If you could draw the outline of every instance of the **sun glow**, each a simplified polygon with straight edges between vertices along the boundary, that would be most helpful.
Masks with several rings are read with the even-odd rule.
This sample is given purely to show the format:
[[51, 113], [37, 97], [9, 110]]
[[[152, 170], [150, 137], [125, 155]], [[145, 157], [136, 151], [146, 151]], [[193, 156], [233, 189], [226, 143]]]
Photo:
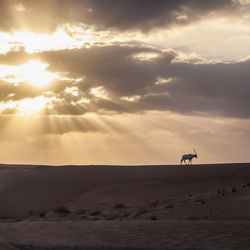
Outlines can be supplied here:
[[48, 64], [45, 64], [38, 61], [30, 61], [26, 64], [25, 64], [18, 66], [11, 66], [1, 65], [0, 68], [0, 79], [9, 82], [13, 83], [18, 84], [21, 82], [24, 82], [29, 84], [35, 87], [41, 88], [47, 86], [50, 82], [58, 77], [57, 73], [53, 73], [46, 71]]
[[[75, 24], [65, 24], [61, 26], [53, 33], [48, 34], [44, 33], [35, 33], [31, 31], [27, 30], [14, 31], [10, 33], [4, 32], [0, 32], [0, 54], [5, 54], [11, 51], [18, 51], [23, 50], [28, 53], [31, 54], [44, 51], [58, 50], [73, 49], [78, 49], [83, 47], [87, 48], [93, 45], [100, 43], [105, 43], [109, 44], [114, 42], [129, 41], [136, 38], [134, 37], [142, 38], [137, 33], [133, 32], [122, 34], [117, 34], [117, 32], [109, 31], [104, 31], [96, 30], [85, 25]], [[23, 11], [21, 4], [20, 6], [17, 6], [19, 12]]]
[[19, 110], [20, 114], [27, 115], [33, 115], [39, 112], [44, 109], [46, 105], [49, 101], [49, 98], [47, 98], [43, 96], [38, 96], [40, 97], [32, 98], [34, 99], [28, 98], [24, 99], [19, 102], [17, 109]]
[[25, 116], [29, 116], [34, 115], [38, 113], [44, 109], [46, 107], [50, 108], [49, 107], [49, 106], [54, 99], [52, 96], [52, 98], [46, 97], [42, 95], [34, 98], [26, 98], [18, 101], [0, 102], [0, 112], [3, 112], [9, 110], [14, 110], [19, 112], [16, 112], [20, 115]]
[[24, 47], [26, 52], [31, 54], [32, 53], [43, 51], [56, 50], [67, 49], [80, 48], [82, 45], [82, 41], [71, 36], [63, 29], [58, 29], [57, 31], [51, 34], [44, 34], [34, 33], [30, 31], [17, 31], [10, 34], [2, 32], [0, 34], [1, 39], [0, 40], [1, 45], [5, 47], [0, 49], [0, 53], [6, 53], [10, 50], [17, 50], [21, 47]]
[[42, 111], [51, 101], [51, 99], [43, 96], [39, 96], [35, 98], [27, 98], [20, 101], [19, 102], [17, 108], [19, 112], [21, 115], [30, 116], [38, 113]]

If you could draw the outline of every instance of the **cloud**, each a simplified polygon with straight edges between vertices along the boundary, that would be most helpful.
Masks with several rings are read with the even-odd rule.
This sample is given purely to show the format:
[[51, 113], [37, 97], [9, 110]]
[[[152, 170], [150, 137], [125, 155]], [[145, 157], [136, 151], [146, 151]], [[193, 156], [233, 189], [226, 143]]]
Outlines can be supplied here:
[[29, 97], [30, 98], [35, 97], [41, 95], [42, 91], [42, 90], [36, 88], [29, 85], [25, 83], [19, 84], [20, 85], [15, 85], [11, 83], [3, 81], [0, 81], [0, 100], [3, 101], [7, 101], [14, 100], [14, 101]]
[[87, 8], [92, 10], [87, 17], [85, 22], [94, 24], [98, 27], [105, 29], [110, 28], [115, 28], [121, 30], [142, 30], [146, 31], [157, 27], [168, 26], [179, 24], [186, 24], [198, 19], [207, 14], [219, 12], [223, 10], [231, 10], [234, 5], [233, 1], [228, 0], [218, 1], [220, 0], [212, 1], [184, 0], [179, 1], [169, 0], [168, 1], [164, 0], [153, 1], [147, 0], [129, 0], [125, 1], [121, 0], [116, 0], [112, 1], [108, 0], [101, 1], [95, 0], [90, 0], [86, 2]]
[[[162, 52], [155, 49], [136, 46], [110, 45], [112, 46], [97, 46], [86, 49], [85, 48], [72, 50], [53, 52], [46, 52], [39, 54], [40, 58], [50, 64], [49, 70], [56, 71], [68, 72], [69, 76], [77, 78], [80, 77], [87, 77], [87, 81], [82, 81], [79, 86], [83, 91], [91, 87], [98, 87], [104, 83], [108, 90], [120, 95], [136, 94], [146, 87], [151, 85], [154, 80], [155, 80], [156, 74], [162, 66], [156, 62], [161, 62], [166, 64], [174, 58], [176, 53], [172, 49], [166, 52]], [[160, 54], [160, 61], [156, 60], [151, 61], [145, 60], [137, 60], [132, 57], [135, 55], [141, 53], [154, 53], [152, 52]]]
[[[81, 115], [87, 113], [134, 113], [149, 110], [171, 111], [183, 114], [189, 114], [250, 118], [250, 101], [249, 97], [250, 87], [250, 74], [249, 70], [250, 60], [246, 59], [241, 61], [228, 63], [218, 62], [207, 62], [198, 57], [181, 54], [173, 50], [161, 50], [150, 47], [125, 45], [103, 45], [79, 49], [41, 52], [32, 55], [49, 65], [47, 70], [60, 73], [66, 79], [59, 79], [42, 89], [37, 89], [24, 83], [15, 85], [2, 81], [0, 87], [1, 92], [0, 96], [1, 101], [8, 102], [8, 100], [20, 100], [24, 98], [31, 98], [42, 95], [49, 96], [51, 100], [49, 109], [45, 109], [45, 115]], [[20, 57], [24, 56], [21, 50]], [[74, 92], [68, 91], [74, 88]], [[18, 52], [15, 53], [18, 59]]]
[[159, 92], [167, 92], [165, 96], [160, 93], [152, 96], [148, 96], [142, 101], [149, 102], [157, 106], [158, 103], [161, 108], [165, 107], [177, 112], [186, 113], [194, 112], [209, 113], [216, 115], [240, 117], [249, 117], [250, 115], [249, 109], [250, 105], [248, 95], [250, 88], [249, 80], [250, 76], [248, 69], [250, 64], [249, 60], [244, 62], [234, 63], [198, 63], [200, 64], [184, 63], [180, 62], [171, 64], [169, 67], [168, 72], [163, 73], [162, 77], [170, 77], [174, 79], [171, 83], [161, 87]]
[[240, 7], [241, 3], [231, 0], [218, 0], [210, 1], [188, 0], [181, 0], [177, 1], [173, 0], [159, 0], [155, 1], [147, 0], [91, 0], [45, 0], [41, 1], [37, 0], [17, 0], [11, 1], [3, 0], [0, 5], [1, 17], [0, 27], [5, 30], [12, 29], [22, 29], [27, 28], [41, 32], [55, 30], [57, 27], [66, 23], [82, 23], [87, 25], [94, 26], [98, 29], [134, 30], [140, 30], [147, 31], [159, 27], [166, 26], [170, 27], [174, 25], [184, 25], [202, 18], [211, 14], [214, 16], [219, 15], [223, 12], [230, 14]]
[[[46, 52], [40, 54], [41, 58], [50, 64], [50, 68], [54, 71], [67, 72], [74, 78], [81, 77], [86, 78], [77, 83], [80, 93], [84, 93], [84, 97], [88, 98], [90, 103], [86, 104], [91, 110], [96, 112], [102, 110], [120, 112], [136, 112], [146, 110], [168, 110], [181, 113], [194, 114], [209, 114], [225, 116], [242, 117], [250, 117], [250, 103], [248, 94], [250, 90], [250, 86], [249, 82], [250, 76], [249, 67], [250, 61], [244, 61], [231, 63], [207, 62], [203, 61], [199, 58], [188, 58], [172, 50], [166, 50], [162, 51], [141, 46], [122, 46], [115, 45], [111, 46], [92, 47], [88, 49], [83, 48], [79, 50]], [[91, 95], [91, 88], [101, 87], [108, 93], [109, 98], [101, 98]], [[154, 57], [149, 60], [141, 60], [133, 56], [138, 54], [157, 53], [158, 57]], [[133, 101], [134, 96], [138, 97]]]
[[0, 65], [18, 65], [23, 64], [28, 61], [28, 60], [32, 58], [32, 55], [30, 55], [27, 53], [25, 51], [23, 47], [21, 47], [20, 50], [16, 51], [9, 51], [8, 53], [4, 54], [0, 54]]

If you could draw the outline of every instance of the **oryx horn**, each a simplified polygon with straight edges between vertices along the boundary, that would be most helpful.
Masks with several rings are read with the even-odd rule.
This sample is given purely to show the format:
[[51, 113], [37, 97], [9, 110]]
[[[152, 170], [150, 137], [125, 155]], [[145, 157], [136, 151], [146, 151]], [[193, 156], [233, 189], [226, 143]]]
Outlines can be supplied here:
[[197, 153], [193, 147], [193, 149], [194, 151], [197, 156]]

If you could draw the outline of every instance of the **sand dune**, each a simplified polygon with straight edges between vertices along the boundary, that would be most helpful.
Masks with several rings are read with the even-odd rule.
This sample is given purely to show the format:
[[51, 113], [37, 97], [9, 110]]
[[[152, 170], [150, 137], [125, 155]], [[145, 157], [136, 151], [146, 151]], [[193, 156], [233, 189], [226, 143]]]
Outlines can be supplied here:
[[229, 164], [182, 166], [62, 166], [58, 167], [48, 166], [0, 165], [0, 232], [4, 240], [21, 244], [29, 243], [45, 245], [49, 244], [70, 245], [74, 244], [103, 245], [124, 245], [156, 247], [195, 247], [217, 249], [250, 249], [250, 242], [247, 237], [250, 233], [250, 164]]

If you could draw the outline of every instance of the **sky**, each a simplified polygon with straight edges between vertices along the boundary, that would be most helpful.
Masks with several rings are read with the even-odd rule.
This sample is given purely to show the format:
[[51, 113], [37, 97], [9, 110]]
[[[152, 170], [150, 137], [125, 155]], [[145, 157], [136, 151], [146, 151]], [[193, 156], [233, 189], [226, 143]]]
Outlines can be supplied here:
[[7, 0], [0, 0], [0, 163], [40, 164], [113, 164], [117, 165], [168, 164], [179, 164], [182, 154], [191, 153], [196, 149], [199, 157], [193, 161], [198, 164], [209, 163], [250, 162], [250, 0], [216, 0], [210, 1], [188, 0]]

